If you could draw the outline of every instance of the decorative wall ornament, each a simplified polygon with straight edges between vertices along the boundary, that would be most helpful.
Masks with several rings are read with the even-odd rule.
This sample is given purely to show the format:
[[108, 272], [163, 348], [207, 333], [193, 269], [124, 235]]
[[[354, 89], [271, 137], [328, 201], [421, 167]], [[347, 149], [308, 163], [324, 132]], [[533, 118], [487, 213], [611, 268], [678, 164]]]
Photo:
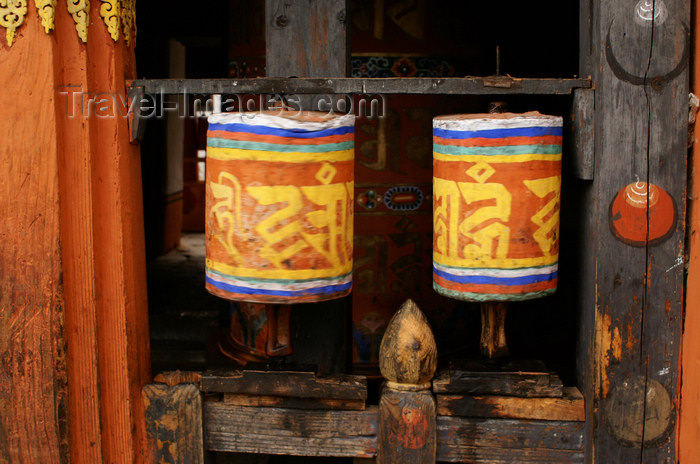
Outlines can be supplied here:
[[121, 20], [123, 31], [124, 40], [128, 46], [131, 42], [132, 34], [132, 29], [134, 30], [134, 38], [136, 34], [135, 23], [135, 0], [121, 0]]
[[56, 0], [34, 0], [34, 2], [46, 33], [49, 33], [55, 26], [55, 20], [54, 22], [55, 14]]
[[89, 19], [89, 0], [68, 0], [67, 8], [69, 13], [71, 14], [76, 24], [76, 29], [81, 40], [85, 43], [87, 43], [87, 39]]
[[102, 17], [108, 29], [110, 35], [115, 42], [118, 41], [120, 34], [121, 17], [120, 8], [120, 0], [101, 0], [100, 16]]
[[[100, 15], [103, 19], [113, 40], [118, 41], [120, 34], [120, 29], [123, 29], [123, 34], [126, 44], [130, 46], [131, 38], [136, 36], [135, 9], [135, 0], [101, 0]], [[0, 0], [0, 25], [6, 29], [6, 37], [8, 46], [12, 46], [17, 32], [24, 22], [28, 9], [28, 0]], [[87, 43], [90, 4], [88, 0], [66, 0], [67, 10], [74, 20], [79, 37], [83, 43]], [[46, 34], [55, 28], [55, 13], [57, 0], [33, 0]]]
[[12, 45], [17, 29], [21, 26], [24, 21], [25, 16], [27, 12], [27, 0], [0, 0], [0, 26], [6, 27], [6, 38], [9, 46]]

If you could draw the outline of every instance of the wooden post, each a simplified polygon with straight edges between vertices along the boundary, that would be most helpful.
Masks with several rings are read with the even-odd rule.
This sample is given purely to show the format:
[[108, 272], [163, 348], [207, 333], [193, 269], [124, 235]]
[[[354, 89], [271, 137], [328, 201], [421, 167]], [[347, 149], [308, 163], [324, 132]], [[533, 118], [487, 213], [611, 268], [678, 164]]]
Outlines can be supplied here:
[[481, 320], [482, 326], [480, 342], [481, 355], [490, 360], [507, 357], [509, 353], [506, 341], [505, 326], [505, 322], [507, 311], [507, 303], [503, 302], [485, 302], [480, 304], [481, 312]]
[[[349, 62], [349, 33], [346, 20], [347, 0], [265, 0], [266, 73], [268, 77], [347, 77]], [[291, 313], [291, 342], [294, 351], [290, 358], [294, 364], [316, 364], [320, 373], [343, 373], [348, 369], [349, 296], [338, 300], [308, 304], [295, 305]], [[319, 101], [331, 102], [331, 96], [316, 96], [298, 96], [302, 108], [306, 110], [319, 110]]]
[[381, 372], [387, 381], [382, 391], [379, 406], [378, 456], [377, 460], [378, 464], [400, 463], [434, 463], [436, 459], [436, 409], [435, 400], [430, 389], [431, 381], [437, 366], [437, 349], [431, 329], [424, 315], [412, 300], [407, 300], [394, 316], [388, 326], [380, 347], [379, 364]]
[[584, 185], [581, 203], [568, 206], [585, 211], [580, 298], [579, 379], [587, 404], [587, 462], [676, 462], [678, 404], [680, 397], [679, 360], [683, 311], [684, 257], [688, 104], [688, 73], [690, 0], [615, 2], [589, 0], [581, 1], [581, 75], [591, 75], [595, 92], [594, 119], [595, 160], [592, 184]]
[[144, 386], [142, 395], [145, 412], [146, 433], [148, 442], [148, 453], [144, 462], [171, 464], [187, 463], [192, 464], [203, 464], [205, 455], [203, 434], [202, 411], [202, 396], [198, 385], [192, 381], [197, 381], [193, 376], [178, 374], [161, 379], [167, 382], [148, 384]]

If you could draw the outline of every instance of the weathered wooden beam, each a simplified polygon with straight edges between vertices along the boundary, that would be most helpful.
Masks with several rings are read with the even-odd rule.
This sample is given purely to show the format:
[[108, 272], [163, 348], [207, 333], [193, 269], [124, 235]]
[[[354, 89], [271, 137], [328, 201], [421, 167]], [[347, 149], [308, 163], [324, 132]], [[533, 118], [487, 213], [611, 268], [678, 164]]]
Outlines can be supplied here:
[[531, 463], [583, 463], [583, 422], [517, 420], [466, 418], [438, 416], [437, 421], [438, 440], [437, 461], [494, 464]]
[[330, 411], [268, 407], [247, 407], [231, 405], [221, 401], [207, 400], [204, 404], [205, 439], [207, 448], [212, 451], [307, 456], [328, 456], [370, 458], [376, 456], [378, 411], [376, 407], [370, 407], [363, 411]]
[[435, 400], [430, 390], [430, 383], [437, 366], [437, 350], [433, 334], [426, 318], [412, 300], [407, 300], [396, 313], [388, 325], [380, 346], [379, 365], [382, 374], [387, 381], [381, 393], [379, 405], [378, 464], [403, 463], [427, 464], [435, 462], [436, 452], [436, 409]]
[[171, 464], [187, 463], [192, 464], [204, 464], [204, 448], [202, 418], [202, 395], [195, 384], [185, 383], [171, 386], [164, 384], [146, 384], [142, 389], [145, 412], [146, 433], [148, 444], [148, 456], [144, 462]]
[[478, 395], [501, 395], [525, 397], [563, 397], [563, 385], [560, 378], [554, 373], [547, 371], [542, 362], [513, 361], [503, 364], [485, 364], [477, 360], [462, 360], [459, 364], [438, 373], [433, 383], [433, 392], [438, 393], [454, 393]]
[[580, 392], [574, 387], [564, 388], [564, 396], [560, 398], [524, 398], [508, 396], [484, 396], [450, 395], [445, 394], [437, 395], [437, 414], [443, 416], [453, 416], [491, 418], [524, 419], [566, 421], [585, 421], [585, 401]]
[[238, 406], [269, 407], [304, 409], [339, 410], [364, 410], [366, 406], [365, 400], [357, 399], [313, 398], [298, 398], [278, 396], [268, 396], [228, 393], [223, 393], [223, 400], [225, 403]]
[[592, 180], [594, 175], [595, 161], [594, 114], [595, 109], [594, 107], [595, 91], [592, 89], [575, 89], [574, 94], [572, 113], [573, 146], [572, 155], [572, 162], [575, 176], [584, 180]]
[[201, 389], [205, 392], [232, 393], [252, 395], [273, 396], [300, 398], [314, 398], [356, 400], [365, 401], [367, 396], [367, 389], [366, 378], [362, 376], [338, 375], [322, 377], [310, 372], [274, 371], [222, 370], [203, 373], [201, 380]]
[[591, 88], [591, 79], [519, 78], [501, 76], [497, 77], [429, 78], [348, 78], [340, 77], [288, 78], [278, 77], [235, 79], [138, 79], [130, 82], [130, 88], [142, 87], [145, 94], [157, 95], [174, 94], [208, 95], [215, 94], [231, 95], [242, 94], [262, 94], [279, 95], [302, 94], [358, 94], [371, 95], [394, 94], [495, 95], [520, 94], [539, 95], [570, 95], [575, 88]]

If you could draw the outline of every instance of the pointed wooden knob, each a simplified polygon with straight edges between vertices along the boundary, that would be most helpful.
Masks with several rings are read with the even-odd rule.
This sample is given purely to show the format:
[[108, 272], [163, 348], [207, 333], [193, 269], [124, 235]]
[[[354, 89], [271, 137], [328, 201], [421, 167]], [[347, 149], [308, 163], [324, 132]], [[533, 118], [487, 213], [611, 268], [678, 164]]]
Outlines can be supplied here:
[[403, 389], [425, 389], [430, 388], [430, 382], [434, 375], [437, 365], [437, 349], [434, 337], [427, 319], [414, 302], [409, 299], [401, 307], [391, 320], [383, 337], [380, 348], [379, 357], [379, 366], [382, 374], [389, 382], [389, 387]]

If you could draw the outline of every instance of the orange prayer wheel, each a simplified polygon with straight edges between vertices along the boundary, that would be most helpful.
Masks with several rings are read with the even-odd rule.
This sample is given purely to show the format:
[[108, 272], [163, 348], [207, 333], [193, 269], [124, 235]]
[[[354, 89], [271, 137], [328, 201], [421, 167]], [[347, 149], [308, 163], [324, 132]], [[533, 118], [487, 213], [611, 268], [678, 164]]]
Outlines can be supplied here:
[[433, 277], [435, 290], [444, 296], [467, 301], [520, 301], [548, 295], [556, 291], [558, 272], [559, 226], [562, 143], [562, 118], [532, 112], [521, 114], [510, 113], [453, 115], [436, 117], [433, 122], [434, 158], [434, 218]]
[[354, 159], [354, 116], [311, 112], [268, 111], [252, 113], [224, 113], [210, 116], [207, 137], [206, 205], [206, 288], [215, 295], [232, 300], [272, 304], [288, 304], [323, 301], [343, 297], [351, 291], [352, 282]]

